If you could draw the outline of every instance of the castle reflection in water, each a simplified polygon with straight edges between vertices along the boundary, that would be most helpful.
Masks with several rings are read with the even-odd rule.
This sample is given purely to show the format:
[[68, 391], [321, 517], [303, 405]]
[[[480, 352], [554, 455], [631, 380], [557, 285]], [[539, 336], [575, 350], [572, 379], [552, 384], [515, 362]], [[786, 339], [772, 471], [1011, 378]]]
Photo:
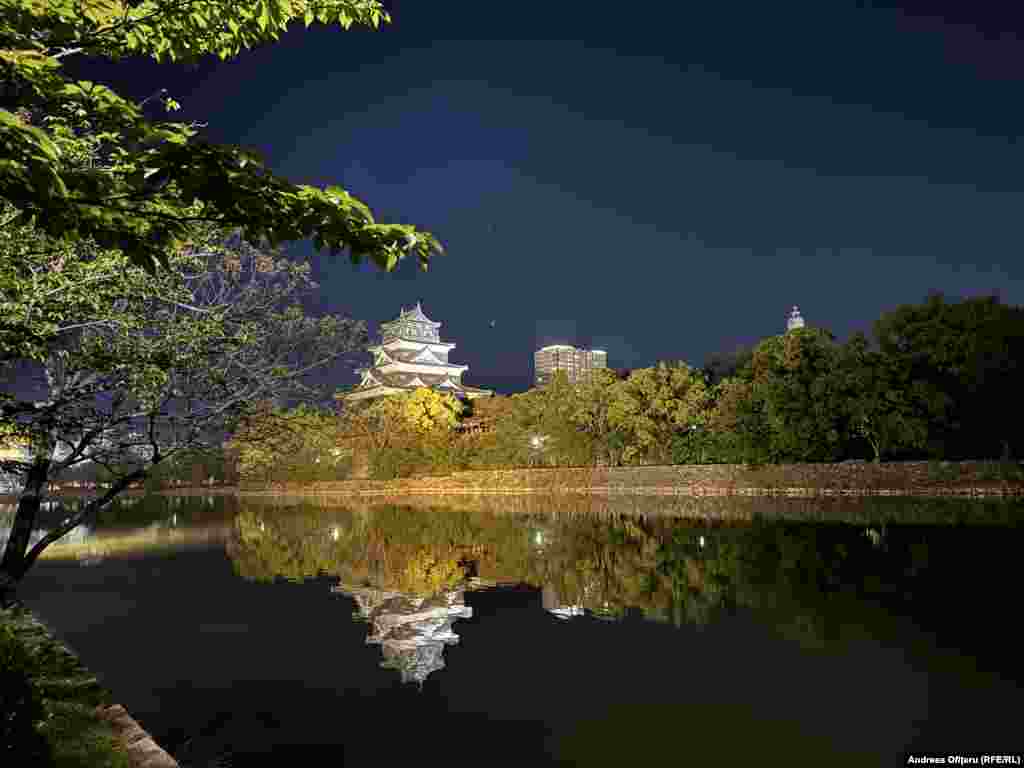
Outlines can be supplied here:
[[366, 643], [381, 645], [384, 660], [381, 666], [398, 670], [403, 683], [412, 682], [421, 684], [433, 672], [445, 667], [443, 652], [445, 646], [459, 643], [459, 637], [451, 628], [456, 619], [472, 617], [472, 609], [465, 604], [463, 588], [428, 597], [418, 596], [368, 587], [358, 587], [341, 585], [331, 589], [354, 599], [359, 609], [352, 616], [371, 625]]
[[[446, 666], [443, 654], [445, 646], [459, 643], [460, 639], [453, 629], [455, 620], [472, 618], [474, 610], [465, 604], [465, 591], [496, 586], [479, 579], [470, 579], [465, 587], [427, 597], [364, 586], [341, 585], [333, 587], [332, 591], [352, 598], [358, 606], [352, 617], [371, 625], [365, 642], [380, 645], [384, 659], [380, 666], [398, 671], [403, 683], [423, 683], [430, 674]], [[581, 605], [562, 605], [556, 590], [549, 585], [542, 590], [543, 607], [560, 620], [589, 614]]]

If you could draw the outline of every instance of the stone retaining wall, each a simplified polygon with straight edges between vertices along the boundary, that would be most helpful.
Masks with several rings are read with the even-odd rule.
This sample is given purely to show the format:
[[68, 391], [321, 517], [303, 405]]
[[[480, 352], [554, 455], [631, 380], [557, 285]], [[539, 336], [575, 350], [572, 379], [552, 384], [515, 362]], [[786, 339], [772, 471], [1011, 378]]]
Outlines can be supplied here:
[[925, 497], [867, 496], [854, 503], [841, 496], [789, 498], [778, 495], [766, 496], [598, 494], [478, 493], [461, 492], [456, 494], [392, 494], [355, 495], [334, 493], [300, 494], [264, 493], [247, 497], [246, 505], [263, 505], [275, 509], [311, 505], [369, 513], [381, 505], [433, 512], [448, 511], [478, 513], [498, 517], [509, 515], [553, 519], [582, 516], [587, 518], [633, 516], [683, 518], [711, 526], [746, 525], [758, 519], [797, 522], [842, 522], [859, 525], [897, 521], [902, 524], [937, 525], [1013, 525], [1024, 519], [1024, 507], [1003, 497], [974, 499], [961, 496]]
[[98, 717], [109, 722], [128, 755], [130, 765], [134, 768], [179, 768], [179, 764], [165, 751], [152, 738], [128, 713], [120, 704], [96, 709]]
[[462, 471], [443, 476], [430, 476], [388, 481], [356, 480], [302, 484], [276, 483], [243, 483], [239, 489], [244, 493], [323, 493], [361, 495], [492, 493], [564, 493], [667, 495], [784, 495], [788, 496], [877, 495], [979, 496], [1024, 495], [1024, 480], [1000, 480], [1001, 465], [990, 462], [895, 462], [889, 463], [845, 462], [836, 464], [738, 465], [688, 465], [631, 467], [549, 468]]

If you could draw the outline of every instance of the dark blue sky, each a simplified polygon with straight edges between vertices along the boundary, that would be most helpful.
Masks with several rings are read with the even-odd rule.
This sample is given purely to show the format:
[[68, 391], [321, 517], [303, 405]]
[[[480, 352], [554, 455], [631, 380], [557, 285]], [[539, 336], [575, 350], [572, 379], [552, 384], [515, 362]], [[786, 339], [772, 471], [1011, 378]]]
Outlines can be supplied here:
[[613, 367], [638, 367], [671, 358], [701, 365], [708, 354], [781, 332], [790, 306], [798, 303], [807, 321], [845, 338], [899, 303], [918, 302], [934, 289], [956, 298], [998, 291], [1006, 303], [1024, 304], [1022, 151], [1024, 23], [1000, 5], [961, 4], [954, 14], [937, 3], [902, 9], [852, 1], [714, 3], [711, 10], [686, 3], [633, 4], [418, 2], [386, 2], [395, 22], [379, 30], [296, 29], [275, 46], [190, 68], [134, 62], [93, 70], [88, 73], [140, 99], [163, 85], [183, 104], [183, 118], [208, 121], [207, 138], [258, 149], [272, 169], [296, 182], [343, 185], [370, 205], [381, 220], [413, 223], [437, 234], [449, 251], [424, 275], [411, 262], [390, 276], [352, 268], [344, 257], [316, 256], [322, 308], [379, 323], [419, 300], [456, 347], [451, 359], [470, 366], [466, 382], [506, 390], [529, 386], [535, 346], [562, 340], [604, 347]]

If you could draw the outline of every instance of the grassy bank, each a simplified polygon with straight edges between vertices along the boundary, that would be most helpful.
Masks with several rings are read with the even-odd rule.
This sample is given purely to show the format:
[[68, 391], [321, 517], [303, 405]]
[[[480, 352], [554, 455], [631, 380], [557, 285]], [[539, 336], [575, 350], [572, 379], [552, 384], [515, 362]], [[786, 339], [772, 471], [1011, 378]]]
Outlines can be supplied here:
[[112, 726], [96, 716], [96, 708], [109, 702], [109, 694], [66, 648], [57, 642], [26, 608], [17, 606], [0, 611], [0, 764], [12, 766], [53, 766], [57, 768], [128, 768], [130, 764], [127, 752], [119, 744]]

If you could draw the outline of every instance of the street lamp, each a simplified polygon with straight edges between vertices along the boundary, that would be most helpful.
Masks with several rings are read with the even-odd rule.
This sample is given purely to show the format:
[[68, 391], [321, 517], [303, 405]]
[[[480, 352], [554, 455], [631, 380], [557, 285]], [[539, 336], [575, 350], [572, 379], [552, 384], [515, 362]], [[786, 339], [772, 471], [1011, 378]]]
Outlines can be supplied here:
[[539, 460], [540, 456], [543, 452], [543, 447], [547, 438], [539, 435], [532, 435], [529, 440], [532, 451], [530, 456], [531, 466], [534, 462]]

